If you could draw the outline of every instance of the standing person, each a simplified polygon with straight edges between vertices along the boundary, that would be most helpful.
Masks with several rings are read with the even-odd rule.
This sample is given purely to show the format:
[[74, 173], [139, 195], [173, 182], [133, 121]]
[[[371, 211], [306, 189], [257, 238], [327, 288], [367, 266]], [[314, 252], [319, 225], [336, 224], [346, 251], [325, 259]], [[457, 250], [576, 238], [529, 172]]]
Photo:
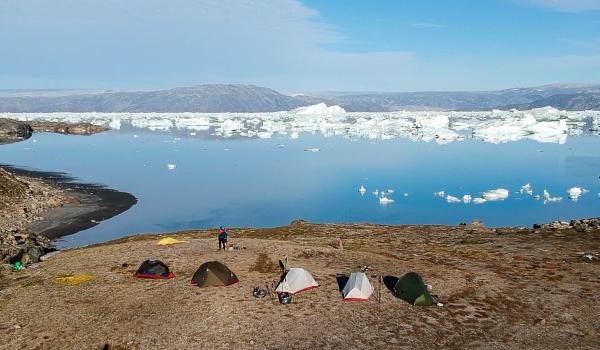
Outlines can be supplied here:
[[219, 250], [221, 250], [221, 246], [223, 250], [225, 250], [227, 243], [228, 234], [226, 230], [222, 227], [224, 226], [220, 226], [219, 231], [218, 239], [219, 245]]

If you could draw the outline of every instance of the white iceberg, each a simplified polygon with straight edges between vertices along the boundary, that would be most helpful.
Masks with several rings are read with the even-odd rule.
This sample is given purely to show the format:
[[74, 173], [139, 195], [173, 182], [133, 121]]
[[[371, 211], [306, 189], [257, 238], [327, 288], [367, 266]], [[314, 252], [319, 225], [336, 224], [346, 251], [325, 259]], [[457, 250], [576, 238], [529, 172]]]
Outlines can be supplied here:
[[304, 151], [309, 152], [320, 152], [320, 149], [318, 148], [306, 148], [308, 149], [304, 149]]
[[471, 203], [472, 199], [472, 196], [468, 194], [464, 194], [466, 195], [463, 195], [462, 199], [465, 204], [467, 204]]
[[572, 187], [567, 190], [567, 192], [569, 195], [569, 200], [570, 198], [573, 202], [577, 202], [580, 196], [583, 194], [589, 192], [587, 191], [589, 190], [578, 187]]
[[561, 197], [552, 197], [549, 192], [545, 189], [544, 188], [543, 195], [544, 204], [550, 202], [558, 202], [562, 201], [563, 198]]
[[362, 194], [360, 195], [364, 195], [365, 194], [367, 190], [366, 189], [363, 185], [361, 185], [358, 191]]
[[170, 170], [175, 170], [177, 166], [174, 164], [167, 164], [167, 168]]
[[290, 112], [300, 115], [334, 115], [345, 114], [346, 112], [344, 109], [337, 105], [332, 106], [328, 106], [324, 103], [318, 103], [318, 104], [307, 106], [296, 108]]
[[479, 205], [477, 204], [482, 204], [487, 202], [487, 200], [483, 198], [478, 197], [474, 199], [473, 198], [473, 203]]
[[530, 195], [532, 195], [533, 194], [533, 190], [531, 185], [532, 184], [528, 183], [520, 187], [520, 189], [519, 192], [523, 194], [524, 193]]
[[445, 197], [445, 191], [441, 191], [437, 192], [434, 192], [434, 196], [443, 197]]
[[371, 193], [375, 196], [379, 196], [379, 192], [377, 188], [376, 190]]
[[459, 203], [462, 201], [459, 198], [449, 195], [446, 197], [446, 201], [449, 203]]
[[509, 192], [507, 189], [501, 188], [497, 188], [499, 189], [490, 190], [482, 194], [482, 197], [488, 201], [499, 201], [504, 200], [509, 197]]
[[394, 202], [394, 200], [390, 198], [383, 196], [379, 198], [379, 200], [380, 204], [385, 205], [389, 204]]

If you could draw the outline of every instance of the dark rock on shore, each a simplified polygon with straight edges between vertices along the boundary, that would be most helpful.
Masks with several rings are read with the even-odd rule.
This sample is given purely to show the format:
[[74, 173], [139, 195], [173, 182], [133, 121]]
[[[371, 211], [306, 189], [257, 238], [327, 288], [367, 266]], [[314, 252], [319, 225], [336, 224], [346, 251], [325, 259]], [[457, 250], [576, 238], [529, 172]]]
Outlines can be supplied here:
[[37, 121], [30, 121], [31, 128], [36, 132], [51, 132], [63, 134], [78, 135], [90, 135], [101, 132], [109, 130], [109, 128], [88, 123], [80, 123], [72, 124], [59, 122]]
[[589, 219], [583, 219], [571, 220], [570, 222], [562, 221], [553, 221], [549, 223], [539, 224], [534, 224], [533, 227], [535, 229], [551, 229], [556, 230], [573, 229], [579, 232], [588, 232], [596, 230], [600, 230], [600, 218], [591, 218]]
[[33, 132], [32, 127], [27, 123], [4, 118], [0, 118], [0, 144], [10, 143], [19, 141], [30, 138]]
[[41, 256], [52, 251], [56, 250], [48, 238], [30, 232], [14, 231], [5, 231], [0, 233], [0, 261], [3, 263], [14, 263], [18, 261], [25, 265], [39, 262]]

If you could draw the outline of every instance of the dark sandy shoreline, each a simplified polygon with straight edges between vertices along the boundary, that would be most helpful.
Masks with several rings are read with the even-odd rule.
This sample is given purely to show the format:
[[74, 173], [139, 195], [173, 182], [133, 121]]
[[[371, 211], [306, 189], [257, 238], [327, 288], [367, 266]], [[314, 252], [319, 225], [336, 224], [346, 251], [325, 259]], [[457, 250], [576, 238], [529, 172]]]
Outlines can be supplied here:
[[9, 165], [0, 164], [0, 167], [17, 176], [24, 176], [40, 180], [54, 187], [64, 191], [74, 200], [46, 212], [43, 218], [32, 223], [30, 227], [33, 232], [54, 239], [76, 233], [94, 226], [102, 221], [120, 214], [137, 203], [137, 199], [131, 194], [107, 188], [103, 185], [75, 182], [76, 179], [64, 173], [37, 170], [14, 167]]

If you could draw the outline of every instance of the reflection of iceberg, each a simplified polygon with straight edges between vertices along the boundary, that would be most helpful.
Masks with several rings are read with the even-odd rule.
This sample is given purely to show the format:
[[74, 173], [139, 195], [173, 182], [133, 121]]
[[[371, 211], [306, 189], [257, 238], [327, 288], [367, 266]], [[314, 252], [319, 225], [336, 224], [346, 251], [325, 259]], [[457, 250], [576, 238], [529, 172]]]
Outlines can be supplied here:
[[347, 112], [344, 109], [337, 105], [333, 106], [328, 106], [324, 103], [320, 103], [314, 105], [302, 107], [295, 109], [290, 112], [301, 115], [330, 115], [343, 114]]

